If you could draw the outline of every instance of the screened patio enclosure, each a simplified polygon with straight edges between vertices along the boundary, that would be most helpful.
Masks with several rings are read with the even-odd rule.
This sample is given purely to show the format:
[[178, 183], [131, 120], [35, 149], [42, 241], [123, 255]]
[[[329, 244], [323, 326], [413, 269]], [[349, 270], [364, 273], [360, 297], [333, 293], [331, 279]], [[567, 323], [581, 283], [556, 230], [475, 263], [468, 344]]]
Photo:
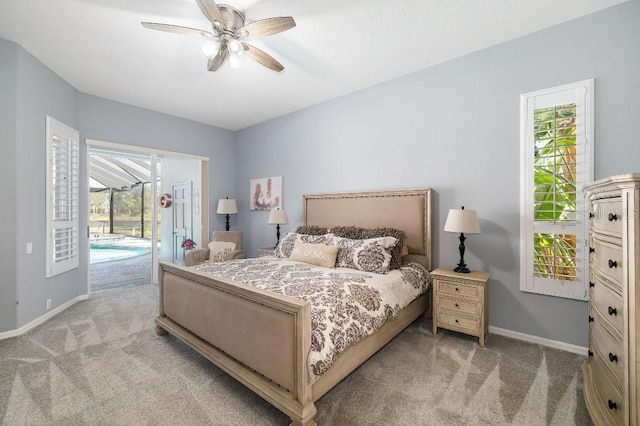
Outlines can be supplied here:
[[96, 239], [115, 234], [146, 238], [152, 238], [151, 213], [151, 203], [153, 195], [151, 191], [151, 160], [149, 156], [126, 153], [118, 153], [92, 149], [89, 153], [89, 173], [90, 195], [89, 229], [90, 239]]

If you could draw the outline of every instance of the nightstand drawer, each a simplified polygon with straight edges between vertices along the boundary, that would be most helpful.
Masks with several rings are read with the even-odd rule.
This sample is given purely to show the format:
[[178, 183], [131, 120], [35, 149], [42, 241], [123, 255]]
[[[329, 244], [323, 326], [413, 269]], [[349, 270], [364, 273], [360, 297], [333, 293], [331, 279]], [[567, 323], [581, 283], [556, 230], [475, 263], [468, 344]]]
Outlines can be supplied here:
[[259, 248], [258, 251], [258, 256], [260, 257], [271, 256], [275, 256], [275, 247], [267, 247], [263, 248]]
[[475, 317], [479, 315], [478, 303], [475, 301], [445, 296], [444, 295], [439, 297], [438, 308], [451, 311], [450, 313], [464, 313]]
[[450, 328], [454, 330], [459, 329], [464, 329], [466, 333], [474, 335], [478, 335], [479, 321], [476, 319], [470, 318], [460, 315], [453, 315], [447, 311], [438, 310], [438, 326], [442, 325], [447, 328]]
[[461, 296], [474, 299], [478, 299], [478, 286], [474, 285], [461, 284], [456, 282], [450, 281], [439, 280], [439, 287], [438, 292], [444, 295], [450, 295]]

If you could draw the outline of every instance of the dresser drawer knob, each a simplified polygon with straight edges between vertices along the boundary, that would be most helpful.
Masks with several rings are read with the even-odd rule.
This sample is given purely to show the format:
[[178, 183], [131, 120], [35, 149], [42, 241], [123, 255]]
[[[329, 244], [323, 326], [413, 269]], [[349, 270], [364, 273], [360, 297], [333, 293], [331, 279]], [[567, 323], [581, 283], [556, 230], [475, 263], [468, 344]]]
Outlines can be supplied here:
[[609, 213], [608, 218], [609, 221], [616, 221], [617, 219], [617, 215], [613, 213]]
[[455, 289], [456, 292], [459, 292], [459, 288], [457, 286]]
[[616, 268], [617, 266], [617, 261], [609, 259], [608, 262], [609, 269], [610, 268]]
[[590, 358], [594, 356], [594, 355], [593, 351], [589, 350], [588, 353], [588, 357]]
[[455, 305], [456, 308], [459, 308], [459, 304], [457, 302]]
[[617, 309], [610, 306], [608, 308], [608, 312], [610, 316], [614, 316], [615, 314], [617, 317]]
[[594, 322], [594, 317], [590, 316], [588, 318], [588, 322]]
[[608, 400], [608, 406], [610, 410], [614, 410], [617, 409], [617, 404], [614, 402], [610, 400]]
[[589, 287], [591, 287], [591, 288], [595, 287], [595, 283], [593, 282], [589, 282]]
[[457, 319], [455, 319], [455, 323], [459, 323], [459, 320]]
[[590, 219], [594, 217], [596, 215], [592, 212], [589, 212], [589, 217]]
[[609, 354], [609, 358], [610, 362], [617, 362], [618, 360], [618, 359], [617, 355], [614, 354], [610, 352]]
[[589, 253], [594, 253], [595, 251], [596, 250], [592, 247], [589, 247]]

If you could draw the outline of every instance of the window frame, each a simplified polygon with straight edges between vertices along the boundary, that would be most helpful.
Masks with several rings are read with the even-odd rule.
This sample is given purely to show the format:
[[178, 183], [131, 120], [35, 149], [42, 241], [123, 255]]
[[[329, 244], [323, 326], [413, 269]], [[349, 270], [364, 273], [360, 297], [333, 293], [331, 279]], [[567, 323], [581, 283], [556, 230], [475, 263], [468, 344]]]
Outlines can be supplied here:
[[[79, 267], [79, 247], [80, 243], [79, 226], [79, 161], [79, 132], [72, 128], [49, 116], [46, 116], [46, 264], [45, 278], [50, 278]], [[68, 196], [64, 207], [69, 213], [67, 218], [56, 218], [54, 212], [55, 207], [54, 202], [55, 193], [54, 168], [53, 164], [55, 147], [54, 142], [55, 137], [69, 141], [70, 147], [70, 160], [65, 174], [69, 178]], [[71, 236], [68, 243], [68, 249], [71, 253], [64, 259], [55, 262], [55, 231], [60, 230], [71, 230]]]
[[[590, 79], [526, 93], [520, 95], [520, 191], [521, 200], [520, 215], [520, 291], [579, 300], [588, 300], [588, 210], [583, 190], [584, 185], [593, 180], [594, 172], [594, 79]], [[534, 134], [533, 119], [534, 111], [545, 106], [536, 104], [536, 100], [540, 102], [550, 102], [549, 105], [576, 104], [576, 161], [577, 165], [576, 196], [576, 220], [574, 224], [557, 225], [563, 232], [576, 235], [576, 257], [577, 277], [576, 281], [564, 281], [555, 279], [535, 278], [534, 273], [534, 252], [533, 241], [535, 232], [533, 211], [534, 205]]]

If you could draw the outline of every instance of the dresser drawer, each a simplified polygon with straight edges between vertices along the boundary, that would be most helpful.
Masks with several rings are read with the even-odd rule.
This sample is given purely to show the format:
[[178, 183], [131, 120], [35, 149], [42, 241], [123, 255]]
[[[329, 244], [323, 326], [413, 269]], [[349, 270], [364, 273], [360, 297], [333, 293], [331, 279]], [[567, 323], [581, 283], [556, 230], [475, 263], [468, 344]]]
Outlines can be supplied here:
[[592, 367], [593, 377], [596, 389], [597, 397], [596, 396], [597, 403], [601, 405], [600, 411], [611, 416], [611, 421], [606, 424], [619, 425], [624, 425], [624, 418], [625, 404], [619, 389], [614, 385], [601, 362], [599, 359], [595, 358], [590, 361]]
[[449, 310], [451, 314], [456, 314], [460, 313], [467, 314], [467, 316], [477, 317], [479, 314], [479, 310], [478, 303], [475, 301], [445, 296], [440, 296], [438, 302], [438, 308], [445, 310]]
[[617, 337], [622, 338], [624, 319], [623, 301], [621, 295], [617, 293], [605, 283], [605, 280], [595, 270], [592, 274], [592, 281], [593, 287], [590, 288], [591, 293], [590, 298], [591, 308], [596, 310], [602, 318], [611, 328], [615, 330]]
[[595, 200], [592, 204], [592, 227], [597, 231], [620, 237], [622, 234], [622, 216], [623, 212], [622, 205], [622, 201], [620, 197], [608, 198]]
[[468, 334], [478, 335], [479, 331], [479, 319], [469, 318], [462, 315], [453, 315], [451, 312], [439, 309], [437, 314], [438, 324], [453, 330], [462, 331]]
[[438, 292], [444, 295], [455, 295], [455, 297], [460, 296], [477, 300], [479, 296], [478, 293], [478, 286], [458, 283], [451, 281], [439, 280], [439, 288]]
[[622, 261], [622, 250], [621, 246], [600, 240], [597, 236], [592, 235], [591, 241], [591, 245], [593, 252], [591, 255], [591, 261], [598, 272], [611, 280], [616, 285], [622, 287], [623, 266]]
[[626, 362], [626, 357], [623, 348], [622, 342], [607, 331], [602, 325], [602, 321], [599, 316], [592, 313], [594, 320], [591, 324], [591, 349], [595, 357], [600, 359], [616, 380], [618, 386], [622, 387], [624, 382], [624, 369]]

